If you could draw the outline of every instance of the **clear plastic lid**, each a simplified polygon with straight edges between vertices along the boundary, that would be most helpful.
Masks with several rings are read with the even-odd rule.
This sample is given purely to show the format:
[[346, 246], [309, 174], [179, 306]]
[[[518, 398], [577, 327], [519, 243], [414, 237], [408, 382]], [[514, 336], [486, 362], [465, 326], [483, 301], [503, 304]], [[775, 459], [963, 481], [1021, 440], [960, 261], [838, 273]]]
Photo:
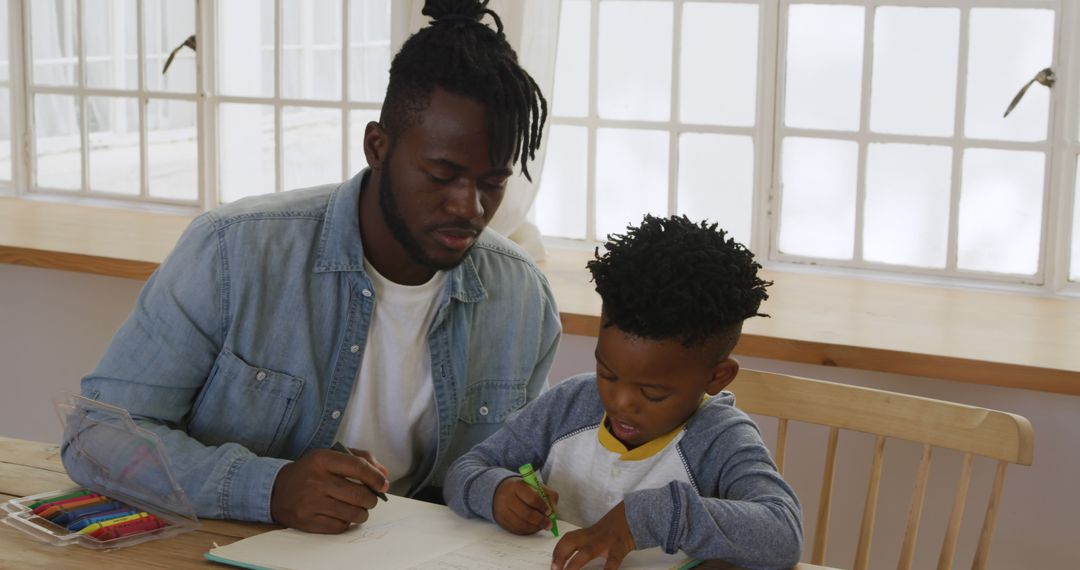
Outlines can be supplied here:
[[61, 545], [75, 543], [92, 548], [116, 548], [192, 530], [200, 525], [185, 493], [175, 479], [161, 441], [156, 434], [137, 425], [125, 409], [70, 394], [67, 401], [56, 404], [64, 428], [65, 454], [80, 464], [80, 480], [89, 489], [152, 514], [166, 522], [166, 527], [110, 540], [98, 540], [84, 534], [74, 533], [32, 513], [31, 505], [38, 501], [60, 496], [75, 489], [49, 492], [10, 501], [3, 507], [9, 514], [3, 521], [48, 542]]

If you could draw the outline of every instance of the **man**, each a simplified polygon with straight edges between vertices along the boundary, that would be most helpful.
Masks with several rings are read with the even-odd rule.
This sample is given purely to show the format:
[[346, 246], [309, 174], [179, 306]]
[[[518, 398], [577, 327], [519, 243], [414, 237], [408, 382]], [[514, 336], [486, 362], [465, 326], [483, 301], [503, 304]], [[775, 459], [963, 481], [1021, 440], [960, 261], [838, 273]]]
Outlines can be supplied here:
[[[539, 144], [547, 104], [505, 40], [498, 17], [476, 0], [429, 2], [423, 11], [436, 21], [410, 38], [395, 57], [380, 122], [368, 124], [363, 143], [369, 167], [346, 183], [242, 200], [196, 218], [142, 292], [134, 309], [94, 371], [83, 380], [82, 395], [127, 409], [140, 425], [161, 438], [174, 474], [199, 516], [273, 522], [311, 532], [340, 532], [365, 519], [378, 491], [427, 496], [440, 486], [450, 462], [496, 430], [506, 417], [542, 391], [560, 333], [558, 314], [545, 278], [518, 247], [485, 228], [498, 207], [513, 166], [520, 160], [522, 172]], [[109, 430], [68, 431], [63, 458], [72, 479], [89, 486], [120, 471], [110, 444]], [[121, 486], [155, 488], [129, 469]], [[359, 458], [328, 450], [337, 439], [358, 452]], [[479, 21], [491, 14], [498, 32]]]

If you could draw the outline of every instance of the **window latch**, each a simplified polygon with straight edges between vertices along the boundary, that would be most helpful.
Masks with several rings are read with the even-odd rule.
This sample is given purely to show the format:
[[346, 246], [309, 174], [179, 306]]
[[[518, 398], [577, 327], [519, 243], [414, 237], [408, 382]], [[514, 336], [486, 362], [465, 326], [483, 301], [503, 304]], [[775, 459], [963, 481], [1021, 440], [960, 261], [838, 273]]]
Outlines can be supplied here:
[[185, 47], [189, 47], [192, 51], [196, 51], [196, 35], [193, 34], [184, 40], [182, 43], [172, 50], [165, 62], [162, 72], [163, 76], [170, 66], [178, 52]]
[[1051, 68], [1046, 68], [1038, 72], [1036, 76], [1024, 85], [1013, 99], [1002, 117], [1007, 117], [1010, 113], [1017, 105], [1023, 97], [1031, 85], [1036, 82], [1049, 88], [1053, 87], [1056, 81], [1056, 76]]

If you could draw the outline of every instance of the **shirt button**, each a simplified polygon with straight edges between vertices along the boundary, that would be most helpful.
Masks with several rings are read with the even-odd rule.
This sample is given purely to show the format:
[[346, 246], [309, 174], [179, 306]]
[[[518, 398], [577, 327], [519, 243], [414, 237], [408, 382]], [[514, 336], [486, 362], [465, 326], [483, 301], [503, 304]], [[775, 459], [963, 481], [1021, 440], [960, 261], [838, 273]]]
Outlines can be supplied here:
[[256, 375], [256, 379], [260, 381], [264, 380], [267, 376], [265, 372], [263, 371], [259, 371]]
[[332, 412], [331, 417], [336, 420], [336, 419], [340, 418], [341, 414], [341, 410], [336, 410]]
[[360, 349], [361, 348], [357, 345], [352, 345], [350, 348], [350, 352], [353, 353], [357, 353]]
[[482, 406], [479, 408], [479, 412], [481, 416], [487, 416], [489, 412], [489, 410], [487, 406]]
[[368, 289], [364, 288], [361, 293], [364, 297], [370, 297], [372, 296], [372, 292]]

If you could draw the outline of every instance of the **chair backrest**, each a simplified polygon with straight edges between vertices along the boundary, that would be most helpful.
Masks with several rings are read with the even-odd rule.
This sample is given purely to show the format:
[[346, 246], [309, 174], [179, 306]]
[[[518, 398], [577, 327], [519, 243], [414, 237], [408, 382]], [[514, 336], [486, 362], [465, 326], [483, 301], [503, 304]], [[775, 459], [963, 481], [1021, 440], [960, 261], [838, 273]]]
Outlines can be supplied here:
[[951, 569], [975, 455], [999, 460], [972, 567], [977, 570], [985, 568], [998, 512], [1006, 468], [1009, 463], [1031, 465], [1034, 434], [1030, 423], [1025, 417], [1003, 412], [892, 392], [785, 375], [743, 369], [728, 389], [736, 395], [736, 406], [748, 413], [778, 418], [775, 460], [783, 475], [789, 421], [803, 422], [830, 427], [810, 562], [824, 565], [839, 430], [851, 430], [876, 436], [869, 480], [855, 556], [855, 570], [865, 570], [868, 565], [886, 440], [890, 438], [922, 443], [923, 447], [897, 568], [907, 570], [912, 564], [930, 467], [933, 447], [947, 448], [964, 453], [959, 480], [937, 566], [939, 570]]

